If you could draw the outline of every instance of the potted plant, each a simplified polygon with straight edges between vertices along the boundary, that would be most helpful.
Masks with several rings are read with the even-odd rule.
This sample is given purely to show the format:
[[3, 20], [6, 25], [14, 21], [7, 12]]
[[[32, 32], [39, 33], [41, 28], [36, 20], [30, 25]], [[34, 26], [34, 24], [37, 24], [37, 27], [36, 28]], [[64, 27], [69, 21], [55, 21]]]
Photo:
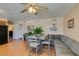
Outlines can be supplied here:
[[33, 35], [33, 33], [31, 32], [27, 32], [29, 33], [25, 33], [29, 36]]
[[36, 36], [41, 36], [43, 33], [43, 29], [41, 27], [37, 27], [33, 30], [33, 34]]

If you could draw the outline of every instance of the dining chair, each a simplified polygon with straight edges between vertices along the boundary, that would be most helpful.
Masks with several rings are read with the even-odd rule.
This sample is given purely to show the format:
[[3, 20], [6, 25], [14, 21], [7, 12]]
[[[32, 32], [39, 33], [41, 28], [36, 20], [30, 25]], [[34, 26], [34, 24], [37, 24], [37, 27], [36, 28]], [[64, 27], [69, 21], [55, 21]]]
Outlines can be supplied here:
[[30, 55], [32, 51], [35, 51], [35, 53], [37, 56], [39, 51], [41, 47], [41, 45], [39, 39], [40, 38], [35, 37], [37, 38], [33, 37], [35, 38], [32, 37], [28, 37], [28, 45], [30, 52], [29, 50]]
[[51, 44], [51, 35], [46, 35], [48, 36], [47, 39], [43, 40], [41, 43], [41, 47], [42, 49], [40, 50], [43, 50], [43, 46], [46, 45], [48, 45], [48, 55], [51, 55], [50, 50], [51, 46], [50, 48]]

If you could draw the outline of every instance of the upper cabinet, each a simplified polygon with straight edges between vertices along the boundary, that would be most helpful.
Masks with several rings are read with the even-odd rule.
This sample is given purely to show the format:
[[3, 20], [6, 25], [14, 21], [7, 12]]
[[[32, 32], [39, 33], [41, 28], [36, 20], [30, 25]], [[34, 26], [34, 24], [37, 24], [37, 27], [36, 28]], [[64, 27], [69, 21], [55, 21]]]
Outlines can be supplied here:
[[8, 27], [8, 31], [13, 31], [13, 22], [3, 18], [0, 18], [0, 26], [4, 26], [7, 25]]

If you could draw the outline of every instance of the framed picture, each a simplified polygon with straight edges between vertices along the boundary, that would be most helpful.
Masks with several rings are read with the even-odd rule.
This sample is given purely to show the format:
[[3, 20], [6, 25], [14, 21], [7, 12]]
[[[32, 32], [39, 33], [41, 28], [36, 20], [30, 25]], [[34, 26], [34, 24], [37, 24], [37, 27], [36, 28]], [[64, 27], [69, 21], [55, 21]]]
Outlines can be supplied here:
[[73, 18], [69, 20], [68, 23], [68, 28], [74, 28], [74, 18]]
[[50, 29], [52, 31], [57, 31], [57, 27], [56, 24], [52, 24], [52, 28], [51, 26]]
[[34, 25], [29, 25], [28, 24], [27, 29], [29, 32], [33, 30], [34, 29]]

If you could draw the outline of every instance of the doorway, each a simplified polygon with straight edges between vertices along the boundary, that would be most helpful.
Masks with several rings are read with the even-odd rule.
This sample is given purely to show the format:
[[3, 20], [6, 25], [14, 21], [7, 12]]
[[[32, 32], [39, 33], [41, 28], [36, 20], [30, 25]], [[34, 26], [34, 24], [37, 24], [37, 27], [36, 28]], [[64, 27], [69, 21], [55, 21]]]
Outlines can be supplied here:
[[13, 31], [9, 31], [9, 38], [13, 38]]

